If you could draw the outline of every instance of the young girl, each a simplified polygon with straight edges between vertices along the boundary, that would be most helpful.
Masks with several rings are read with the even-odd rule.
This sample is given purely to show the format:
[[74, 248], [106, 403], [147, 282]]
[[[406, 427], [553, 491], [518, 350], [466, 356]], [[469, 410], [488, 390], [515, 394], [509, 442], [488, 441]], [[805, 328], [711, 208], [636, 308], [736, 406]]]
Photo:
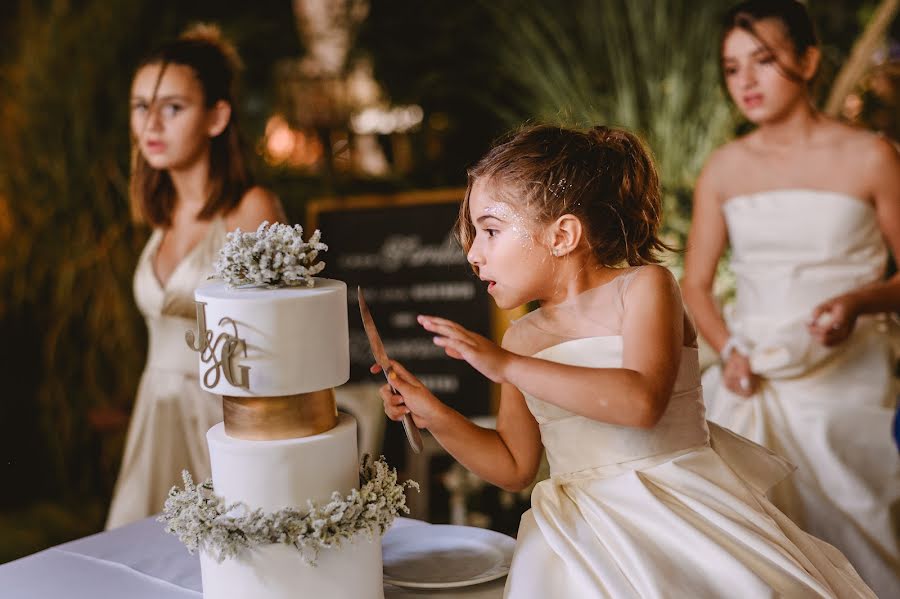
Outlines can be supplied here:
[[[900, 256], [900, 157], [887, 139], [831, 120], [813, 108], [808, 88], [820, 59], [814, 29], [800, 2], [755, 0], [738, 5], [727, 14], [721, 48], [725, 84], [738, 109], [758, 127], [712, 154], [697, 183], [683, 285], [685, 298], [702, 334], [722, 356], [723, 366], [711, 369], [703, 380], [709, 419], [771, 449], [798, 466], [797, 474], [773, 491], [773, 502], [802, 528], [841, 549], [879, 596], [895, 596], [900, 588], [900, 554], [897, 526], [890, 513], [900, 503], [900, 460], [890, 437], [895, 400], [892, 360], [886, 326], [871, 315], [900, 308], [900, 277], [883, 280], [888, 249]], [[737, 278], [737, 299], [727, 321], [720, 313], [711, 294], [716, 266], [728, 242], [731, 247], [730, 265]]]
[[185, 467], [201, 478], [210, 475], [205, 434], [210, 427], [222, 420], [221, 398], [202, 391], [197, 378], [197, 355], [186, 346], [184, 334], [195, 327], [194, 289], [208, 277], [229, 229], [255, 230], [261, 221], [285, 221], [279, 202], [270, 192], [252, 185], [234, 115], [233, 87], [238, 64], [235, 52], [211, 27], [198, 27], [150, 55], [136, 71], [131, 90], [132, 175], [130, 188], [133, 214], [138, 222], [148, 222], [154, 230], [139, 260], [134, 277], [135, 299], [147, 323], [149, 335], [148, 357], [135, 402], [121, 468], [106, 525], [110, 529], [158, 512]]
[[436, 398], [400, 364], [394, 363], [396, 396], [387, 385], [381, 389], [386, 413], [395, 420], [410, 412], [461, 463], [486, 480], [508, 490], [519, 490], [533, 481], [543, 448], [546, 452], [552, 475], [533, 489], [531, 510], [523, 516], [505, 595], [516, 598], [579, 597], [874, 597], [840, 553], [802, 531], [766, 500], [765, 491], [790, 472], [790, 465], [761, 448], [704, 422], [695, 331], [685, 315], [677, 284], [667, 270], [654, 264], [656, 251], [665, 247], [657, 235], [661, 211], [659, 181], [650, 157], [632, 134], [600, 127], [584, 132], [544, 126], [525, 129], [492, 149], [470, 172], [458, 230], [469, 261], [501, 309], [537, 300], [541, 308], [512, 324], [500, 347], [446, 319], [422, 315], [420, 322], [450, 357], [464, 360], [503, 388], [495, 431], [480, 428]]

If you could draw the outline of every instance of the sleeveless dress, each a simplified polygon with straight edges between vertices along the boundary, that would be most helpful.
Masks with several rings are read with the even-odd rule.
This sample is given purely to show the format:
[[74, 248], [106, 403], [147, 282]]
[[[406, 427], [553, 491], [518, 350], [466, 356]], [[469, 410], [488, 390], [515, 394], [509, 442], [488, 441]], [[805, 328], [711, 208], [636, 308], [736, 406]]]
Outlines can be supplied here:
[[107, 529], [118, 527], [161, 511], [169, 490], [181, 481], [181, 470], [188, 469], [197, 480], [204, 480], [211, 475], [205, 435], [209, 428], [223, 420], [221, 397], [203, 391], [198, 380], [198, 356], [186, 344], [185, 331], [196, 330], [194, 291], [211, 274], [219, 250], [225, 242], [226, 228], [223, 219], [218, 217], [211, 222], [206, 234], [179, 263], [164, 287], [160, 284], [152, 265], [163, 236], [162, 229], [154, 230], [139, 259], [133, 281], [136, 302], [147, 323], [149, 342], [146, 365], [140, 380], [128, 431], [124, 454], [106, 524]]
[[[803, 532], [765, 498], [766, 491], [793, 470], [790, 464], [767, 450], [714, 425], [707, 427], [701, 395], [698, 349], [685, 346], [672, 396], [661, 421], [650, 430], [619, 426], [588, 419], [531, 396], [524, 397], [538, 424], [552, 476], [534, 487], [530, 510], [523, 516], [504, 596], [515, 599], [592, 598], [835, 597], [874, 597], [843, 556], [832, 547]], [[532, 355], [538, 358], [571, 365], [601, 368], [622, 367], [623, 339], [619, 334], [559, 340]], [[628, 287], [623, 274], [609, 285], [623, 294]]]
[[799, 468], [795, 475], [773, 490], [772, 501], [803, 529], [840, 549], [874, 590], [882, 597], [900, 596], [900, 554], [897, 513], [900, 503], [900, 458], [892, 440], [891, 425], [896, 403], [891, 342], [887, 321], [869, 316], [860, 318], [850, 338], [832, 349], [818, 344], [807, 332], [806, 324], [814, 307], [825, 300], [883, 277], [887, 254], [873, 206], [861, 200], [838, 193], [803, 190], [779, 190], [731, 198], [723, 206], [732, 252], [730, 265], [737, 278], [737, 294], [732, 313], [725, 316], [732, 331], [744, 336], [754, 347], [750, 357], [752, 369], [763, 378], [757, 394], [745, 400], [724, 388], [719, 366], [707, 370], [703, 380], [709, 419], [782, 455]]

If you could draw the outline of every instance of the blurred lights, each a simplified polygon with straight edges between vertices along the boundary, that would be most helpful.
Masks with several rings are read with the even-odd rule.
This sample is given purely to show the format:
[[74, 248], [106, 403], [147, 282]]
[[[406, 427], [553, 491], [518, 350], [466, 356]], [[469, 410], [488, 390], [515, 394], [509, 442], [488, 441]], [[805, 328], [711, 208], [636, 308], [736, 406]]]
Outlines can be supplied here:
[[863, 101], [859, 94], [855, 93], [850, 93], [844, 100], [842, 111], [844, 117], [852, 121], [857, 119], [861, 116], [863, 109]]
[[422, 108], [417, 105], [408, 105], [390, 108], [376, 107], [365, 108], [351, 117], [351, 127], [354, 132], [361, 135], [370, 134], [382, 134], [405, 133], [419, 126], [422, 122], [424, 114]]
[[276, 114], [269, 118], [265, 130], [265, 136], [263, 146], [265, 159], [272, 165], [286, 165], [294, 167], [313, 167], [320, 161], [323, 155], [322, 145], [316, 136], [292, 128], [283, 116]]
[[[411, 157], [405, 135], [422, 126], [425, 111], [417, 104], [391, 107], [378, 106], [362, 109], [351, 117], [350, 126], [353, 136], [347, 139], [334, 139], [335, 131], [329, 136], [333, 145], [331, 153], [333, 160], [345, 159], [347, 168], [371, 176], [383, 176], [396, 169], [402, 172], [408, 170]], [[259, 149], [266, 162], [274, 166], [284, 166], [305, 170], [315, 171], [321, 167], [326, 155], [322, 137], [313, 129], [292, 127], [283, 114], [274, 114], [268, 119]], [[378, 135], [390, 136], [395, 165], [389, 164], [377, 140]]]
[[284, 119], [277, 117], [272, 117], [269, 122], [266, 128], [267, 132], [267, 149], [269, 153], [275, 160], [282, 161], [287, 159], [293, 151], [296, 143], [295, 134], [289, 127]]

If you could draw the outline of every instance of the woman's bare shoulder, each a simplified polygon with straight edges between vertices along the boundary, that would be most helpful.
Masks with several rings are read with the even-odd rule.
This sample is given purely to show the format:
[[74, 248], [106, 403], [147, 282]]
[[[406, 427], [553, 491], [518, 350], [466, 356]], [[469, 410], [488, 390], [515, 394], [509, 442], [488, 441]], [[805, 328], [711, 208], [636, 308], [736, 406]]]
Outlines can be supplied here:
[[229, 230], [240, 228], [245, 231], [254, 230], [264, 221], [272, 222], [286, 222], [285, 215], [278, 197], [272, 191], [260, 186], [255, 186], [247, 190], [236, 207], [227, 215], [226, 220]]
[[724, 144], [712, 152], [705, 162], [700, 178], [700, 182], [706, 191], [712, 191], [720, 197], [728, 197], [730, 186], [736, 179], [740, 179], [748, 164], [753, 158], [747, 147], [747, 141], [744, 137], [735, 139]]
[[748, 140], [746, 136], [734, 139], [720, 146], [712, 152], [707, 160], [706, 166], [721, 169], [727, 169], [736, 168], [743, 161], [747, 159], [747, 150]]
[[845, 172], [866, 181], [867, 186], [875, 185], [877, 181], [896, 173], [900, 168], [900, 155], [897, 144], [881, 133], [841, 122], [833, 121], [830, 125], [829, 132], [830, 136], [826, 139], [827, 144], [837, 152], [836, 163], [842, 165]]

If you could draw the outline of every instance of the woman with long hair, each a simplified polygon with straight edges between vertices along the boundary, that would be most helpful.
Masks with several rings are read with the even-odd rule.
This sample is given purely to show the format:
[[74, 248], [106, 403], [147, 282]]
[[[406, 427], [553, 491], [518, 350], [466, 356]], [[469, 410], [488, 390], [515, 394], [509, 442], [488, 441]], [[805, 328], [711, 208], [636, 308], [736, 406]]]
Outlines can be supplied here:
[[[788, 458], [798, 471], [773, 491], [772, 501], [804, 529], [840, 549], [879, 596], [894, 596], [900, 587], [900, 554], [896, 518], [890, 514], [900, 501], [900, 459], [891, 439], [891, 423], [896, 399], [888, 324], [878, 315], [900, 309], [900, 275], [885, 279], [888, 252], [900, 253], [900, 155], [885, 137], [829, 119], [814, 107], [809, 88], [821, 59], [816, 36], [804, 5], [795, 1], [751, 0], [735, 6], [726, 16], [720, 49], [725, 84], [733, 101], [755, 129], [714, 152], [697, 182], [682, 288], [686, 302], [703, 336], [721, 356], [722, 364], [707, 371], [703, 381], [708, 418]], [[716, 304], [712, 291], [717, 262], [730, 245], [730, 267], [737, 277], [736, 300], [725, 316]]]
[[262, 221], [285, 221], [279, 200], [267, 190], [254, 186], [236, 122], [234, 88], [239, 64], [236, 52], [214, 27], [198, 26], [149, 55], [136, 70], [131, 91], [132, 166], [130, 188], [133, 217], [154, 229], [139, 259], [134, 278], [135, 299], [147, 323], [149, 338], [147, 362], [140, 382], [128, 432], [125, 451], [106, 525], [110, 529], [160, 511], [170, 488], [180, 481], [183, 468], [203, 479], [211, 473], [205, 436], [208, 429], [222, 419], [221, 398], [200, 389], [197, 356], [185, 343], [185, 332], [195, 328], [194, 289], [212, 273], [213, 263], [229, 229], [255, 230]]

